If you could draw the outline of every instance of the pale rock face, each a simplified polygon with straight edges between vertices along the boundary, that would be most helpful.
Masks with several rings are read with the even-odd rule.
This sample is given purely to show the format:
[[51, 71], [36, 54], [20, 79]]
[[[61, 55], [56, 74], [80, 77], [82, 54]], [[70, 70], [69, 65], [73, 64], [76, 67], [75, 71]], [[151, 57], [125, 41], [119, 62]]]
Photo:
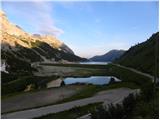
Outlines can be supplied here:
[[8, 34], [9, 33], [3, 32], [2, 33], [2, 37], [3, 39], [1, 41], [2, 49], [5, 50], [9, 50], [9, 45], [12, 49], [13, 46], [14, 49], [12, 50], [16, 50], [15, 45], [16, 47], [16, 44], [20, 45], [24, 47], [29, 48], [29, 45], [24, 42], [20, 40], [18, 40], [20, 39], [16, 37], [16, 36]]
[[8, 44], [9, 45], [12, 47], [15, 47], [17, 43], [18, 44], [22, 46], [25, 47], [29, 48], [27, 47], [30, 47], [25, 43], [18, 39], [22, 36], [27, 37], [31, 36], [20, 28], [20, 27], [9, 22], [4, 12], [2, 11], [0, 11], [0, 19], [1, 25], [0, 29], [1, 35], [1, 39], [0, 37], [1, 41], [2, 49], [5, 50], [9, 50]]
[[40, 41], [48, 43], [49, 45], [55, 48], [58, 48], [62, 46], [63, 42], [59, 41], [56, 37], [49, 35], [39, 35], [37, 34], [35, 35], [36, 34], [32, 35], [33, 39], [38, 39]]
[[[52, 47], [57, 49], [61, 49], [62, 46], [64, 46], [64, 43], [59, 40], [54, 36], [48, 35], [42, 35], [36, 34], [30, 35], [32, 34], [27, 33], [21, 28], [17, 25], [15, 25], [11, 23], [10, 23], [5, 14], [1, 9], [0, 11], [0, 18], [1, 26], [0, 30], [1, 34], [2, 35], [0, 39], [1, 39], [1, 45], [2, 43], [4, 50], [9, 48], [8, 47], [8, 46], [3, 46], [5, 45], [6, 45], [6, 43], [10, 45], [11, 46], [15, 47], [16, 45], [17, 44], [27, 48], [32, 48], [31, 43], [32, 42], [39, 41], [44, 42], [48, 44]], [[74, 54], [73, 51], [66, 46], [65, 45], [64, 51], [67, 51]]]
[[4, 12], [2, 11], [0, 11], [0, 16], [1, 20], [0, 18], [1, 24], [1, 30], [2, 32], [6, 32], [11, 35], [17, 35], [15, 36], [24, 35], [29, 35], [21, 29], [21, 28], [16, 25], [13, 24], [9, 22]]

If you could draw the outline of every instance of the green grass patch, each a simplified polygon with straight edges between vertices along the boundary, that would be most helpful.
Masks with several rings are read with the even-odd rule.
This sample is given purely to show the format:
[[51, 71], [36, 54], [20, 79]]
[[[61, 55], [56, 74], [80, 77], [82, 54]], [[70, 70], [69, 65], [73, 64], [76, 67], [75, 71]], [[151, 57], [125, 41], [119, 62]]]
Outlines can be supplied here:
[[106, 69], [106, 66], [108, 65], [91, 64], [82, 64], [74, 63], [70, 64], [70, 63], [65, 64], [59, 63], [41, 63], [40, 65], [50, 66], [54, 66], [65, 67], [72, 67], [85, 68], [98, 69]]
[[125, 87], [133, 89], [137, 89], [140, 87], [136, 85], [136, 84], [128, 82], [120, 82], [118, 83], [111, 84], [107, 85], [101, 85], [103, 86], [98, 85], [100, 86], [96, 85], [87, 85], [89, 86], [81, 90], [76, 94], [68, 98], [66, 98], [63, 100], [56, 103], [57, 104], [58, 104], [62, 103], [76, 100], [86, 98], [91, 97], [97, 93], [104, 90], [109, 90], [119, 88]]
[[140, 87], [144, 85], [144, 84], [149, 82], [151, 83], [152, 81], [149, 77], [142, 75], [127, 69], [122, 68], [112, 64], [108, 64], [107, 67], [106, 71], [106, 75], [114, 76], [125, 82], [131, 82], [136, 84]]
[[7, 98], [9, 96], [16, 95], [20, 92], [21, 93], [23, 93], [24, 89], [28, 86], [27, 85], [33, 84], [34, 85], [34, 89], [36, 89], [41, 86], [43, 88], [45, 87], [45, 83], [49, 82], [50, 81], [58, 78], [58, 76], [45, 77], [29, 76], [24, 76], [22, 77], [21, 77], [17, 79], [2, 85], [1, 87], [2, 89], [2, 94], [3, 98]]

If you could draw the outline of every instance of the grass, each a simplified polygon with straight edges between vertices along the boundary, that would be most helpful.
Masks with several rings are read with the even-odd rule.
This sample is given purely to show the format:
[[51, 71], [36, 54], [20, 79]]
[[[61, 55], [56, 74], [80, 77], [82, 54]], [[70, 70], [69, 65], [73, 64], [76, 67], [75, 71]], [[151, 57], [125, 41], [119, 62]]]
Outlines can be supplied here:
[[81, 107], [78, 106], [69, 110], [68, 110], [61, 112], [49, 114], [44, 116], [38, 117], [38, 119], [74, 119], [84, 115], [88, 113], [88, 111], [89, 111], [102, 104], [103, 103], [95, 103], [93, 104], [89, 104], [85, 106]]
[[[64, 76], [67, 77], [72, 77], [70, 76], [79, 77], [100, 76], [106, 76], [106, 75], [110, 76], [114, 76], [120, 79], [124, 82], [131, 82], [135, 84], [140, 87], [141, 86], [145, 83], [151, 80], [147, 77], [134, 72], [111, 64], [105, 65], [93, 65], [75, 64], [50, 64], [48, 65], [71, 67], [89, 68], [93, 68], [91, 69], [86, 69], [74, 70], [76, 71], [69, 75]], [[49, 81], [44, 78], [38, 78], [30, 76], [28, 76], [26, 77], [20, 78], [11, 82], [10, 82], [7, 84], [2, 85], [2, 95], [10, 94], [10, 93], [23, 91], [26, 87], [26, 85], [33, 84], [35, 84], [39, 86], [39, 84], [43, 85], [45, 83], [43, 82]], [[40, 79], [45, 79], [42, 81], [40, 81]], [[45, 65], [44, 63], [43, 65]], [[38, 84], [37, 82], [38, 80]]]
[[25, 93], [24, 90], [25, 89], [27, 85], [33, 84], [35, 86], [34, 89], [36, 89], [41, 86], [43, 87], [48, 81], [53, 80], [59, 78], [56, 76], [45, 77], [29, 76], [24, 76], [22, 77], [21, 77], [15, 80], [9, 82], [5, 84], [2, 84], [1, 89], [2, 87], [2, 98], [7, 98], [11, 96], [18, 95], [19, 93], [23, 94], [21, 93]]
[[[131, 82], [135, 83], [140, 86], [146, 82], [152, 81], [151, 80], [151, 79], [145, 76], [134, 72], [130, 70], [125, 69], [112, 64], [102, 65], [98, 65], [94, 64], [96, 65], [86, 64], [59, 64], [41, 63], [41, 65], [50, 66], [68, 67], [72, 67], [85, 68], [90, 68], [87, 70], [83, 69], [82, 71], [78, 71], [77, 69], [76, 73], [77, 71], [77, 75], [80, 74], [88, 76], [93, 75], [93, 76], [96, 75], [110, 76], [114, 76], [122, 80], [123, 81], [127, 82]], [[88, 70], [91, 69], [93, 70]]]
[[[129, 70], [127, 70], [123, 68], [121, 68], [111, 64], [109, 64], [106, 66], [105, 64], [106, 68], [104, 71], [102, 69], [104, 75], [114, 76], [122, 80], [122, 82], [112, 84], [108, 85], [98, 86], [92, 85], [88, 85], [88, 87], [80, 91], [75, 95], [71, 96], [70, 98], [66, 98], [63, 100], [56, 103], [53, 103], [52, 105], [55, 104], [63, 103], [66, 102], [75, 100], [80, 99], [81, 99], [93, 96], [94, 95], [98, 92], [104, 90], [114, 89], [116, 88], [127, 87], [133, 89], [141, 88], [142, 87], [144, 83], [149, 83], [147, 82], [151, 81], [149, 78], [134, 72]], [[100, 69], [99, 71], [101, 72]], [[47, 106], [48, 106], [48, 105], [44, 105]], [[48, 104], [50, 105], [51, 105], [51, 104]], [[40, 107], [42, 107], [41, 105]], [[95, 73], [96, 75], [96, 72]]]
[[107, 67], [106, 71], [106, 75], [114, 76], [120, 79], [125, 82], [131, 82], [136, 84], [140, 87], [144, 85], [145, 83], [152, 82], [151, 78], [148, 77], [134, 72], [130, 70], [125, 69], [112, 64], [108, 64]]
[[106, 70], [104, 69], [92, 69], [86, 68], [83, 68], [79, 69], [74, 69], [76, 70], [70, 73], [65, 74], [62, 76], [67, 77], [83, 77], [98, 76], [106, 76]]
[[118, 82], [120, 83], [115, 83], [113, 84], [100, 86], [94, 85], [88, 85], [88, 87], [85, 87], [87, 88], [81, 90], [76, 94], [68, 98], [66, 98], [63, 100], [56, 103], [57, 104], [58, 104], [62, 103], [76, 100], [86, 98], [91, 97], [97, 93], [104, 90], [109, 90], [119, 88], [125, 87], [133, 89], [137, 89], [140, 87], [136, 85], [136, 84], [128, 82]]
[[[116, 89], [117, 88], [125, 87], [133, 89], [137, 89], [139, 87], [135, 85], [135, 84], [127, 82], [121, 82], [117, 83], [108, 85], [99, 86], [93, 85], [87, 85], [83, 88], [85, 89], [79, 90], [79, 92], [76, 92], [78, 93], [68, 98], [66, 98], [61, 101], [55, 102], [48, 104], [40, 106], [32, 107], [32, 109], [35, 108], [38, 108], [52, 105], [59, 104], [67, 102], [76, 100], [86, 98], [91, 97], [96, 94], [96, 93], [101, 91], [104, 90]], [[5, 96], [2, 96], [2, 100], [5, 99], [7, 99], [11, 97], [14, 97], [18, 95], [31, 94], [40, 90], [33, 90], [35, 91], [23, 92], [18, 92], [13, 94], [9, 94]], [[24, 109], [9, 111], [10, 112], [5, 112], [5, 114], [7, 113], [16, 112], [18, 111], [31, 109], [31, 108], [24, 108]], [[45, 91], [43, 90], [47, 90], [49, 89], [41, 89], [42, 92], [42, 90]], [[55, 88], [49, 88], [52, 89], [57, 89]]]
[[91, 64], [83, 64], [73, 63], [69, 64], [71, 63], [64, 64], [60, 63], [41, 63], [40, 65], [50, 66], [54, 66], [65, 67], [72, 67], [85, 68], [99, 69], [106, 69], [106, 66], [108, 65]]
[[97, 86], [91, 85], [89, 86], [85, 89], [84, 89], [75, 95], [71, 96], [73, 97], [67, 98], [57, 103], [61, 103], [75, 100], [89, 97], [93, 96], [95, 94], [100, 91], [105, 90], [113, 89], [117, 88], [126, 87], [133, 89], [137, 89], [142, 87], [145, 83], [151, 82], [151, 79], [147, 77], [142, 75], [129, 70], [127, 70], [111, 64], [109, 64], [107, 65], [106, 74], [110, 76], [114, 76], [122, 80], [122, 82], [109, 85]]

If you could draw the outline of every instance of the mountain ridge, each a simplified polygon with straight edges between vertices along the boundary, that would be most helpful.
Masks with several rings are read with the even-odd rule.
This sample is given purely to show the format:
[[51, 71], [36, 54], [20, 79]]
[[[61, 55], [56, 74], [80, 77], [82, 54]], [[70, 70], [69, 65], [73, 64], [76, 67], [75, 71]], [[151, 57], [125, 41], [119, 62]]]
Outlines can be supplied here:
[[159, 43], [159, 32], [157, 32], [155, 33], [145, 41], [141, 43], [137, 43], [139, 44], [133, 46], [128, 50], [118, 59], [114, 61], [114, 62], [125, 66], [134, 68], [143, 72], [153, 75], [155, 75], [155, 70], [157, 75], [159, 74], [158, 69], [156, 71], [156, 64], [158, 67], [159, 61]]
[[93, 61], [102, 62], [110, 62], [116, 59], [121, 56], [124, 52], [124, 50], [118, 50], [114, 49], [112, 50], [111, 50], [108, 52], [102, 55], [98, 55], [91, 58], [89, 60]]
[[[16, 69], [24, 72], [26, 69], [19, 65], [15, 61], [18, 61], [24, 65], [30, 66], [29, 70], [31, 70], [31, 65], [29, 65], [33, 62], [46, 62], [65, 61], [72, 61], [70, 62], [79, 61], [85, 61], [86, 59], [78, 56], [74, 54], [74, 53], [66, 44], [62, 42], [54, 36], [49, 35], [31, 34], [30, 34], [26, 32], [20, 27], [10, 22], [7, 17], [3, 11], [0, 12], [0, 17], [2, 21], [2, 26], [0, 30], [2, 34], [1, 43], [1, 54], [3, 62], [2, 64], [5, 63], [7, 67], [7, 71], [16, 73]], [[16, 63], [14, 63], [11, 62], [15, 62]]]

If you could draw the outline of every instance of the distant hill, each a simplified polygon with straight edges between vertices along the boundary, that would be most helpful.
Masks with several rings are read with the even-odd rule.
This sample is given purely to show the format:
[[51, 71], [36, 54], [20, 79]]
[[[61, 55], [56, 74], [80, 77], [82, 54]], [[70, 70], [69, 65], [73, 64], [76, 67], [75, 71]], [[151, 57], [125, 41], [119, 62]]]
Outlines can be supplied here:
[[[158, 32], [154, 34], [147, 40], [146, 41], [131, 47], [128, 51], [127, 51], [117, 60], [115, 62], [120, 64], [126, 66], [132, 67], [141, 71], [154, 75], [155, 73], [155, 64], [158, 68], [159, 65], [158, 66], [159, 58], [159, 32]], [[157, 68], [156, 72], [158, 76], [158, 69]], [[157, 59], [157, 60], [154, 59], [158, 58]]]
[[120, 57], [125, 51], [123, 50], [112, 50], [103, 55], [97, 56], [95, 56], [89, 59], [89, 60], [93, 61], [102, 62], [109, 62], [114, 60]]

